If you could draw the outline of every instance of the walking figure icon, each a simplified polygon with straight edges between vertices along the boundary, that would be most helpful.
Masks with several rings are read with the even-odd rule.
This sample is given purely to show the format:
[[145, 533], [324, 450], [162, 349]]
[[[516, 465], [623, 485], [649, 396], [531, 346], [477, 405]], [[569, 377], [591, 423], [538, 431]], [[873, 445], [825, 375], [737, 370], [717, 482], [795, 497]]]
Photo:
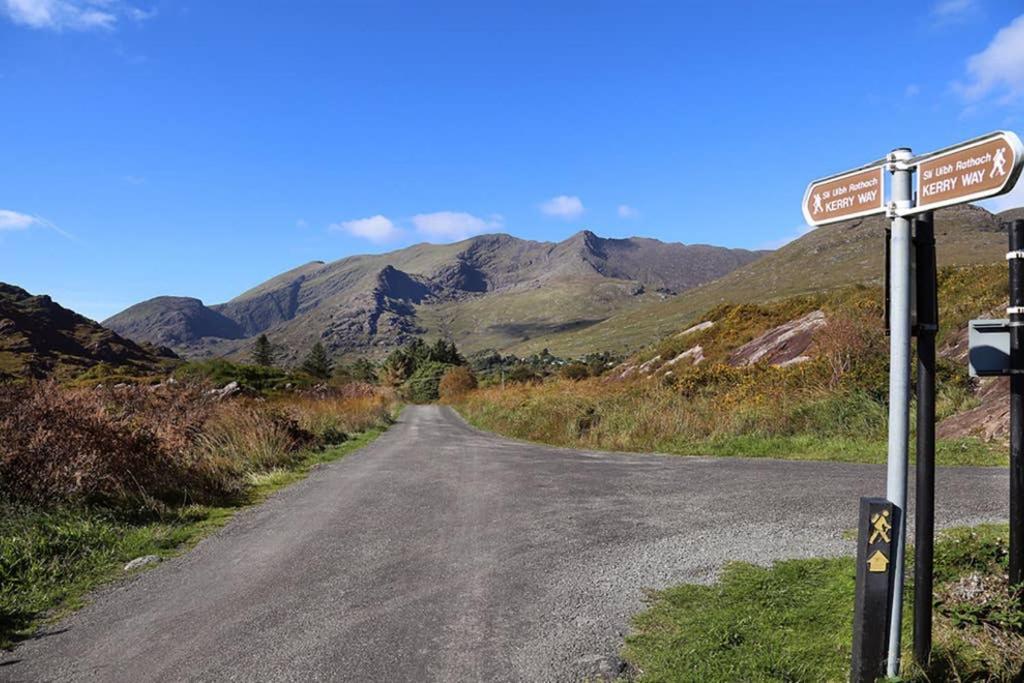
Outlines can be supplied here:
[[868, 542], [869, 545], [874, 543], [880, 539], [887, 543], [891, 542], [889, 532], [891, 529], [891, 525], [888, 519], [889, 515], [888, 510], [884, 510], [871, 516], [872, 530]]
[[1005, 163], [1005, 148], [1000, 148], [996, 150], [993, 161], [993, 167], [990, 173], [990, 178], [996, 177], [997, 173], [1001, 176], [1006, 176]]

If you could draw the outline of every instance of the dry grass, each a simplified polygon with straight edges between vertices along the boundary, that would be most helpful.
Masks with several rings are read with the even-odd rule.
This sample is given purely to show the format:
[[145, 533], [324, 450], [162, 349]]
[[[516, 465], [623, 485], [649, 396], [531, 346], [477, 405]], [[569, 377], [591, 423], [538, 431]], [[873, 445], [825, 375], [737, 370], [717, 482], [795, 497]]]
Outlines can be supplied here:
[[365, 383], [352, 383], [329, 391], [284, 399], [281, 406], [297, 423], [301, 428], [313, 434], [323, 443], [331, 444], [343, 442], [349, 434], [360, 432], [386, 424], [396, 400], [395, 393], [392, 389], [378, 387]]
[[251, 398], [215, 401], [204, 384], [176, 383], [152, 387], [70, 388], [51, 382], [0, 385], [0, 500], [39, 505], [95, 503], [150, 507], [195, 502], [211, 502], [238, 494], [245, 488], [247, 475], [291, 464], [306, 448], [344, 441], [348, 435], [386, 424], [392, 403], [392, 396], [367, 385], [268, 401]]

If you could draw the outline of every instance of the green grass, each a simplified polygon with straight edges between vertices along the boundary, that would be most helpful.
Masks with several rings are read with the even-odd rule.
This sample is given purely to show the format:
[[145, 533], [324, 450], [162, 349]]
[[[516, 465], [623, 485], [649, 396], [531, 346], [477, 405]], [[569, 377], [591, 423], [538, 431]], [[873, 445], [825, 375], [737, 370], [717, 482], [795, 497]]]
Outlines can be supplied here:
[[[623, 653], [643, 681], [846, 681], [851, 649], [855, 567], [853, 558], [786, 560], [765, 568], [740, 562], [727, 566], [715, 585], [683, 585], [650, 594], [648, 609], [636, 616]], [[920, 681], [961, 680], [1019, 680], [1024, 663], [1021, 630], [1024, 613], [1013, 607], [1005, 589], [1007, 526], [987, 525], [973, 529], [955, 529], [940, 534], [935, 553], [936, 599], [933, 659], [926, 672], [910, 664], [912, 585], [906, 586], [904, 680]], [[967, 575], [978, 575], [985, 592], [971, 599], [960, 598], [954, 587]]]
[[[665, 452], [686, 455], [701, 455], [774, 458], [779, 459], [881, 464], [887, 462], [887, 442], [874, 439], [859, 439], [848, 437], [823, 437], [811, 434], [790, 436], [771, 436], [751, 435], [729, 436], [709, 440], [666, 445]], [[936, 463], [941, 466], [1008, 466], [1008, 450], [1000, 444], [989, 443], [973, 438], [938, 440], [936, 444]], [[911, 463], [915, 462], [913, 447], [911, 447]]]
[[279, 489], [303, 478], [317, 465], [337, 460], [373, 441], [384, 430], [374, 429], [356, 435], [341, 445], [318, 451], [309, 451], [293, 466], [250, 477], [244, 497], [220, 506], [184, 506], [161, 513], [134, 513], [118, 510], [73, 507], [44, 510], [0, 505], [0, 647], [6, 647], [31, 634], [40, 623], [58, 618], [83, 605], [89, 591], [124, 574], [122, 565], [142, 555], [173, 556], [187, 550], [205, 536], [227, 523], [240, 509], [259, 502]]

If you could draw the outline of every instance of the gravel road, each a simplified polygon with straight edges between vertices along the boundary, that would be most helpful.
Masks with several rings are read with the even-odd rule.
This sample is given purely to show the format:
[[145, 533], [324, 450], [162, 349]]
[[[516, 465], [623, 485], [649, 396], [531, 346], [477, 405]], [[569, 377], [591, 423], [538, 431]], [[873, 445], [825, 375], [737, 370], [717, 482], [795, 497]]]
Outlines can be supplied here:
[[[314, 681], [572, 681], [586, 673], [596, 655], [615, 655], [632, 614], [642, 607], [643, 588], [712, 580], [723, 563], [853, 553], [853, 542], [842, 537], [855, 524], [858, 496], [884, 494], [884, 468], [877, 466], [729, 458], [716, 459], [574, 451], [512, 441], [473, 430], [448, 408], [408, 407], [398, 424], [365, 449], [325, 467], [246, 512], [185, 555], [98, 592], [87, 607], [0, 658], [0, 681]], [[938, 472], [938, 523], [971, 524], [1005, 518], [1008, 482], [1003, 470], [965, 468]]]

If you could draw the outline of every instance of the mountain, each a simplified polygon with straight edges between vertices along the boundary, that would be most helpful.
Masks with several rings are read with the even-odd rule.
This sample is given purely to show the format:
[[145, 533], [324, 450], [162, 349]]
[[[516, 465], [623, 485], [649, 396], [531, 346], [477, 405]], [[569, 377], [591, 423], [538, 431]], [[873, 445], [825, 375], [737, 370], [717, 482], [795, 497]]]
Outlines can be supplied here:
[[68, 379], [101, 362], [140, 372], [152, 372], [176, 357], [169, 350], [142, 346], [119, 335], [95, 322], [57, 304], [48, 295], [35, 296], [16, 286], [0, 282], [0, 378], [24, 377]]
[[169, 345], [185, 355], [196, 357], [219, 355], [245, 357], [256, 335], [265, 333], [284, 350], [286, 362], [293, 361], [319, 340], [333, 353], [381, 353], [418, 335], [451, 337], [463, 349], [502, 348], [531, 339], [593, 325], [621, 310], [670, 297], [719, 277], [760, 257], [764, 252], [665, 242], [646, 238], [608, 239], [584, 230], [559, 243], [524, 240], [504, 234], [483, 235], [448, 245], [419, 244], [386, 254], [355, 256], [328, 263], [314, 261], [272, 278], [225, 303], [206, 307], [198, 299], [159, 297], [133, 306], [103, 322], [108, 327], [135, 340]]
[[[734, 270], [720, 278], [689, 290], [677, 297], [624, 310], [584, 329], [572, 330], [511, 346], [509, 352], [525, 355], [547, 348], [557, 355], [573, 356], [595, 351], [629, 352], [686, 327], [700, 314], [721, 303], [760, 303], [796, 294], [822, 291], [852, 283], [878, 283], [883, 281], [887, 219], [875, 216], [835, 224], [816, 229], [755, 261]], [[995, 214], [974, 205], [961, 205], [937, 211], [934, 218], [939, 265], [961, 265], [1002, 262], [1007, 248], [1007, 235], [1000, 223], [1024, 216], [1024, 211], [1017, 209]]]

